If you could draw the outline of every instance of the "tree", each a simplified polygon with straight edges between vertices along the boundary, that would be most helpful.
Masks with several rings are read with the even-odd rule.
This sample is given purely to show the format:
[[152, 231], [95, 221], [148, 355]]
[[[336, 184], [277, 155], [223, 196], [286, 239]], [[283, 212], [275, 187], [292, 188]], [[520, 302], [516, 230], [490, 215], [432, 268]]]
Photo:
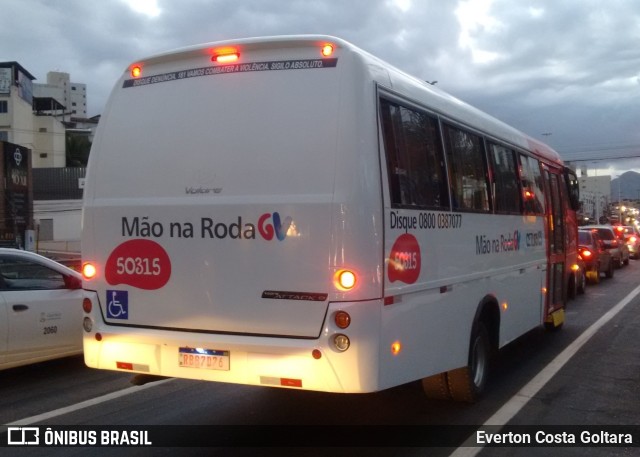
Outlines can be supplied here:
[[67, 132], [66, 137], [66, 165], [69, 167], [86, 167], [91, 147], [91, 143], [88, 136], [71, 132]]

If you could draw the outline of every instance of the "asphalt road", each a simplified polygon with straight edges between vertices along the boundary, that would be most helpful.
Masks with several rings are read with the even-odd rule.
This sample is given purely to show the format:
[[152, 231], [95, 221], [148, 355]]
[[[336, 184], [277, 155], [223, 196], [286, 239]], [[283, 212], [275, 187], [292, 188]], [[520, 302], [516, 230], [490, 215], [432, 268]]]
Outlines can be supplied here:
[[[453, 447], [426, 448], [398, 446], [392, 434], [402, 435], [402, 431], [445, 425], [471, 432], [486, 423], [503, 425], [496, 418], [511, 426], [527, 425], [553, 433], [561, 426], [640, 425], [640, 297], [634, 297], [603, 325], [542, 384], [536, 383], [560, 353], [565, 354], [576, 340], [640, 285], [640, 262], [631, 261], [631, 265], [615, 272], [615, 278], [587, 288], [586, 294], [569, 302], [565, 326], [558, 332], [534, 330], [502, 350], [498, 364], [482, 401], [473, 405], [423, 399], [416, 383], [373, 394], [344, 395], [232, 385], [174, 379], [132, 388], [129, 374], [93, 370], [85, 367], [81, 358], [70, 358], [0, 372], [0, 423], [11, 425], [90, 425], [135, 426], [176, 425], [189, 426], [184, 433], [216, 433], [221, 425], [257, 426], [238, 429], [247, 431], [247, 445], [251, 444], [251, 431], [269, 425], [282, 436], [304, 432], [312, 443], [352, 434], [361, 441], [366, 430], [376, 434], [372, 439], [380, 439], [380, 433], [390, 434], [387, 447], [345, 448], [298, 447], [277, 450], [279, 455], [319, 455], [416, 456], [420, 455], [495, 456], [579, 455], [583, 456], [640, 455], [639, 447], [507, 447]], [[93, 448], [89, 455], [264, 455], [265, 449], [254, 447], [194, 449], [152, 448]], [[87, 448], [10, 448], [11, 455], [87, 455]]]

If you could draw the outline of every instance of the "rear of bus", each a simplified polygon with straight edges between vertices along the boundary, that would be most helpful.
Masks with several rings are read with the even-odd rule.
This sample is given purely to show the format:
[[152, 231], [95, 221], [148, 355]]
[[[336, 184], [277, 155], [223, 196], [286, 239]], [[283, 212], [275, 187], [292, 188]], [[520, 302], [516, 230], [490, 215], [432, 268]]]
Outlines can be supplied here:
[[339, 392], [378, 391], [378, 356], [383, 264], [381, 190], [377, 139], [374, 83], [365, 76], [366, 67], [345, 42], [329, 37], [301, 37], [226, 42], [188, 48], [132, 63], [116, 84], [100, 122], [90, 157], [84, 203], [82, 248], [83, 262], [96, 273], [85, 277], [84, 360], [89, 367], [174, 377]]

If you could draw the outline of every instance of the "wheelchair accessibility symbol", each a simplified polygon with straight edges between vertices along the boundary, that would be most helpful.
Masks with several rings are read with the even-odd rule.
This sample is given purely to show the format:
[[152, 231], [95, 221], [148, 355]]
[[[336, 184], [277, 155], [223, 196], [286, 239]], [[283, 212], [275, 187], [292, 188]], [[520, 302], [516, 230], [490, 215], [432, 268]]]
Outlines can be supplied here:
[[128, 291], [107, 290], [107, 318], [120, 319], [128, 320]]

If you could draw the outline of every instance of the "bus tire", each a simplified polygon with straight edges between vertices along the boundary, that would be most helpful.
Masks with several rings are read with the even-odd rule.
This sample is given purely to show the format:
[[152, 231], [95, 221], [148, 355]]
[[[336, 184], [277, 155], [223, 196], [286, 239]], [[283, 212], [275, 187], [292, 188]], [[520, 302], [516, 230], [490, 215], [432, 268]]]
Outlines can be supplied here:
[[426, 396], [431, 399], [444, 400], [450, 400], [451, 396], [447, 380], [447, 373], [440, 373], [421, 379], [423, 390]]
[[448, 385], [452, 400], [463, 401], [472, 403], [477, 401], [485, 388], [489, 372], [492, 352], [491, 348], [491, 344], [488, 332], [484, 323], [480, 320], [474, 327], [472, 333], [469, 354], [468, 366], [449, 371], [447, 374]]

